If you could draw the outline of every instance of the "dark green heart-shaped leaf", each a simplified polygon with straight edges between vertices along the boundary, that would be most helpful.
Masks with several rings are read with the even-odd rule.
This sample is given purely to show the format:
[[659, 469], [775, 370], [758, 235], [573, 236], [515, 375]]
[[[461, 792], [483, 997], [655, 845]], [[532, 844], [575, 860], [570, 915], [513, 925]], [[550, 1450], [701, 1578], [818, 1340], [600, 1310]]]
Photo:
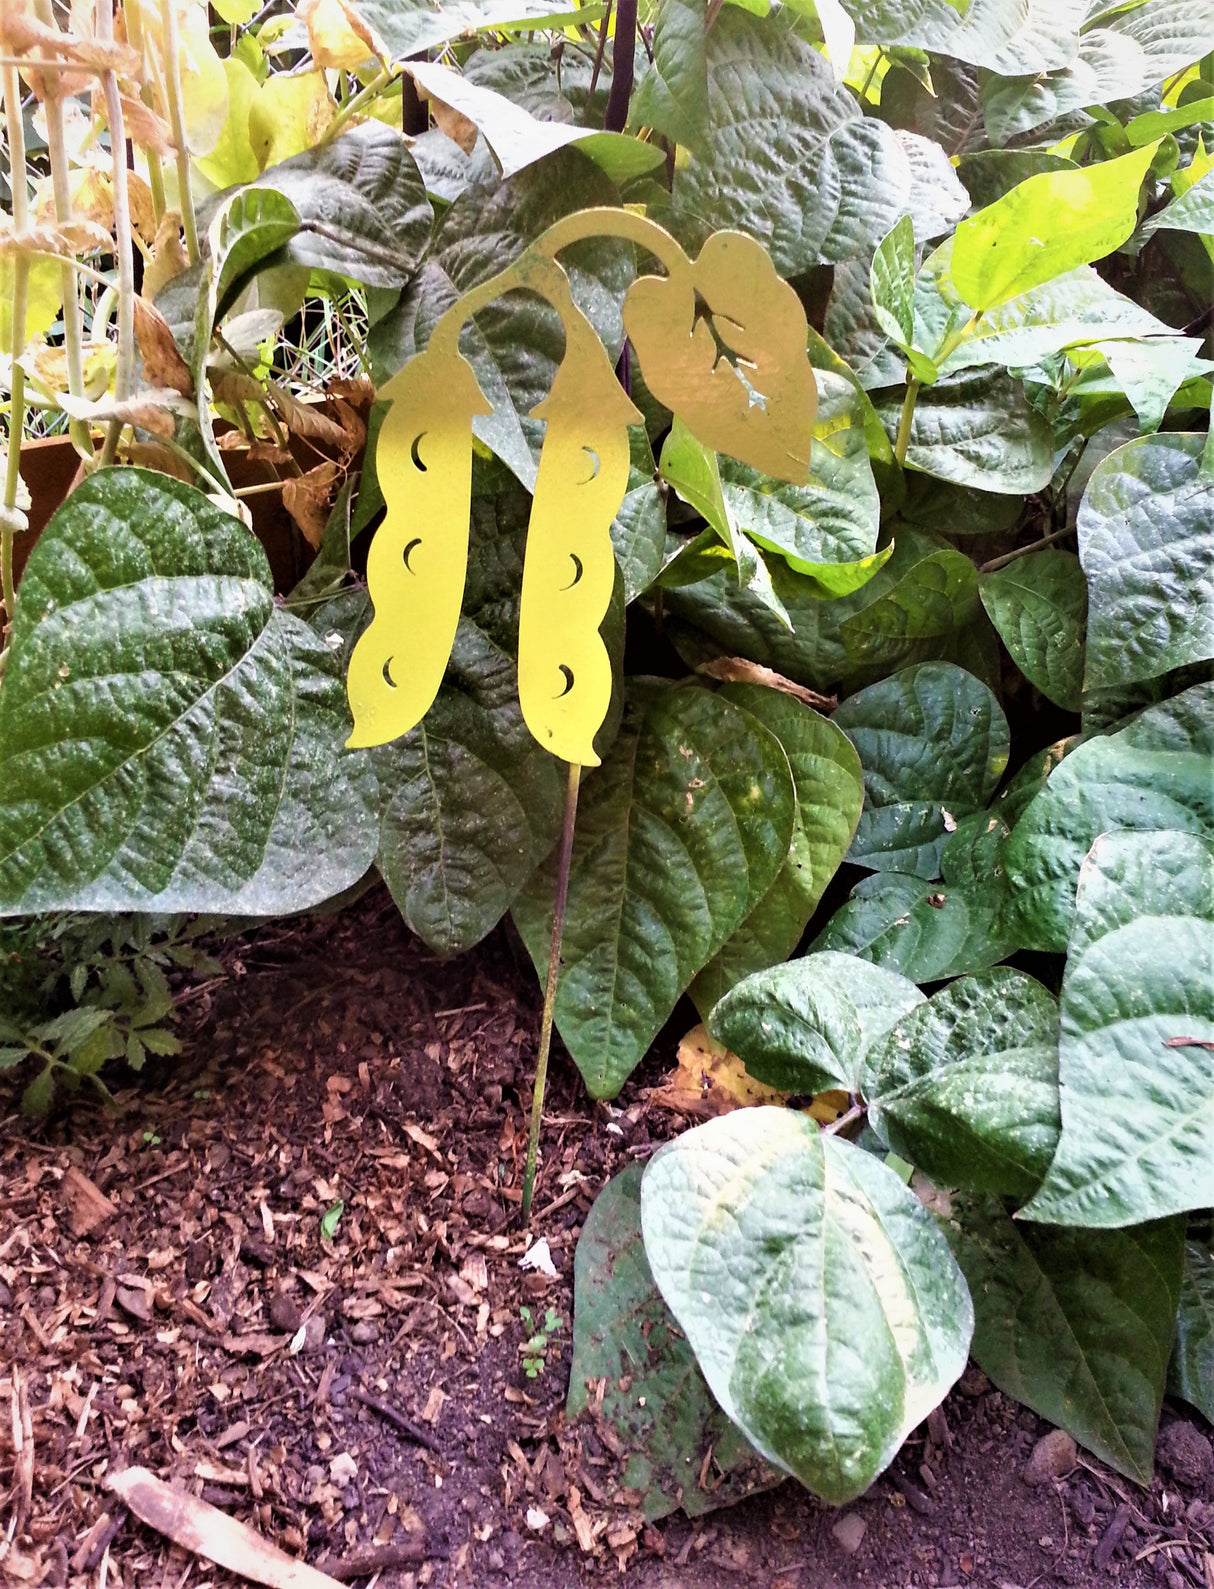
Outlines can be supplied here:
[[1091, 602], [1085, 685], [1090, 688], [1125, 684], [1214, 657], [1214, 478], [1201, 471], [1205, 435], [1167, 434], [1139, 438], [1109, 454], [1093, 472], [1078, 513], [1080, 552]]
[[972, 1325], [971, 1301], [945, 1241], [918, 1199], [882, 1161], [834, 1136], [823, 1137], [813, 1120], [794, 1111], [765, 1107], [740, 1109], [691, 1130], [653, 1155], [642, 1181], [642, 1225], [647, 1256], [659, 1288], [687, 1337], [713, 1395], [759, 1451], [834, 1505], [860, 1495], [891, 1460], [908, 1433], [938, 1404], [964, 1367]]
[[1214, 1419], [1214, 1254], [1208, 1237], [1204, 1240], [1189, 1239], [1185, 1244], [1176, 1337], [1168, 1378], [1168, 1393], [1181, 1397], [1199, 1409], [1207, 1419]]
[[865, 1057], [860, 1086], [869, 1103], [869, 1123], [898, 1155], [918, 1166], [939, 1183], [1025, 1198], [1035, 1191], [1047, 1169], [1058, 1139], [1058, 1006], [1053, 996], [1030, 976], [1002, 967], [959, 979], [902, 1018]]
[[768, 892], [725, 945], [696, 978], [689, 992], [704, 1015], [732, 985], [750, 973], [785, 960], [795, 949], [825, 889], [846, 854], [860, 814], [863, 792], [860, 764], [853, 745], [835, 725], [787, 693], [758, 685], [730, 684], [720, 694], [752, 714], [778, 737], [788, 759], [796, 791], [797, 811], [788, 857]]
[[1106, 833], [1096, 840], [1081, 872], [1062, 994], [1059, 1069], [1062, 1103], [1062, 1134], [1048, 1175], [1022, 1217], [1050, 1222], [1114, 1228], [1214, 1204], [1214, 1063], [1214, 842], [1181, 832]]
[[922, 1001], [922, 996], [909, 980], [843, 954], [812, 954], [748, 976], [722, 998], [712, 1011], [708, 1022], [712, 1035], [743, 1060], [748, 1073], [758, 1081], [785, 1091], [809, 1094], [832, 1088], [855, 1092], [861, 1057], [889, 1026]]
[[413, 273], [428, 243], [434, 217], [421, 174], [402, 135], [379, 122], [370, 121], [353, 128], [332, 142], [308, 150], [266, 170], [257, 180], [257, 189], [272, 189], [290, 201], [299, 218], [299, 230], [286, 244], [285, 258], [292, 263], [352, 277], [366, 287], [402, 287]]
[[895, 871], [881, 871], [861, 880], [815, 941], [814, 949], [832, 949], [852, 954], [923, 984], [984, 970], [1006, 958], [1017, 945], [1004, 920], [1007, 890], [1001, 864], [1001, 848], [1009, 830], [993, 812], [980, 812], [962, 819], [945, 843], [941, 857], [942, 883]]
[[1094, 1454], [1138, 1483], [1150, 1483], [1159, 1411], [1175, 1326], [1185, 1222], [1178, 1217], [1108, 1233], [1015, 1222], [994, 1197], [954, 1200], [949, 1235], [975, 1301], [974, 1359], [1001, 1390], [1067, 1431]]
[[967, 672], [949, 663], [926, 663], [905, 670], [848, 698], [836, 711], [834, 721], [856, 745], [864, 773], [865, 807], [848, 857], [856, 864], [933, 878], [939, 875], [941, 851], [957, 820], [976, 811], [990, 797], [1008, 762], [1009, 735], [1005, 717], [990, 690]]
[[44, 530], [25, 571], [0, 701], [0, 908], [11, 914], [63, 909], [185, 911], [254, 915], [303, 910], [352, 886], [369, 867], [375, 848], [377, 785], [367, 758], [342, 752], [350, 723], [338, 660], [302, 621], [275, 605], [268, 563], [253, 535], [195, 490], [164, 475], [133, 469], [108, 469], [80, 485]]
[[1214, 782], [1209, 775], [1214, 749], [1214, 684], [1202, 684], [1147, 710], [1121, 731], [1082, 742], [1050, 775], [1047, 787], [1029, 804], [1004, 849], [1003, 864], [1010, 888], [1009, 921], [1024, 947], [1062, 953], [1067, 947], [1081, 863], [1098, 834], [1115, 830], [1170, 829], [1214, 837]]
[[[595, 1407], [621, 1443], [617, 1486], [639, 1491], [645, 1517], [654, 1521], [679, 1509], [695, 1517], [780, 1481], [782, 1476], [766, 1465], [714, 1401], [692, 1351], [656, 1286], [646, 1257], [641, 1233], [640, 1190], [642, 1166], [637, 1164], [617, 1175], [599, 1194], [583, 1228], [576, 1250], [573, 1341], [567, 1413], [573, 1420], [589, 1407], [588, 1382], [605, 1381], [601, 1404]], [[708, 1454], [720, 1478], [710, 1489], [701, 1483]]]
[[1051, 700], [1068, 711], [1078, 712], [1081, 703], [1084, 663], [1084, 630], [1088, 593], [1079, 559], [1069, 552], [1046, 548], [979, 577], [979, 592], [987, 612], [1014, 661], [1028, 679]]
[[[980, 371], [955, 374], [919, 391], [913, 417], [906, 459], [907, 467], [955, 484], [975, 487], [988, 492], [1020, 495], [1041, 489], [1053, 475], [1053, 437], [1044, 419], [1031, 407], [1020, 384], [1001, 371]], [[896, 435], [903, 400], [902, 393], [874, 398], [888, 435]]]
[[[702, 148], [693, 144], [690, 160], [676, 169], [671, 197], [671, 223], [701, 238], [710, 229], [737, 226], [743, 216], [747, 230], [767, 247], [780, 273], [793, 276], [817, 264], [870, 254], [901, 214], [923, 207], [937, 214], [919, 229], [921, 236], [937, 235], [966, 211], [969, 200], [937, 147], [911, 134], [898, 134], [876, 118], [862, 116], [853, 96], [837, 84], [825, 58], [775, 17], [759, 17], [733, 6], [721, 10], [700, 48], [706, 51], [707, 107]], [[906, 139], [914, 146], [914, 161], [904, 144]]]
[[[792, 774], [778, 740], [751, 715], [706, 689], [632, 680], [622, 730], [601, 768], [587, 778], [579, 805], [555, 1024], [595, 1097], [612, 1097], [618, 1092], [694, 977], [759, 903], [787, 859], [796, 811]], [[547, 964], [554, 881], [553, 860], [536, 872], [514, 908], [514, 917], [537, 968]]]

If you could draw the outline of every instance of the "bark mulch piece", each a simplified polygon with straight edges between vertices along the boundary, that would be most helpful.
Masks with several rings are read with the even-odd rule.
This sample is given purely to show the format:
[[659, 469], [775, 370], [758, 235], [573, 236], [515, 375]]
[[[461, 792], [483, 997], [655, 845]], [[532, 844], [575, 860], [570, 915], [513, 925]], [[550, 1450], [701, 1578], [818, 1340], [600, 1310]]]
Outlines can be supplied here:
[[[664, 1064], [634, 1078], [614, 1107], [589, 1102], [569, 1061], [554, 1061], [533, 1227], [548, 1240], [558, 1278], [522, 1271], [517, 1216], [540, 1000], [525, 956], [504, 928], [473, 954], [444, 963], [407, 935], [387, 895], [377, 889], [340, 914], [261, 928], [216, 950], [229, 977], [181, 990], [182, 1055], [118, 1095], [118, 1113], [80, 1104], [40, 1132], [15, 1118], [15, 1083], [0, 1101], [0, 1361], [0, 1580], [55, 1589], [223, 1589], [239, 1581], [136, 1522], [107, 1487], [107, 1476], [136, 1463], [245, 1521], [278, 1546], [347, 1583], [556, 1589], [619, 1579], [650, 1589], [760, 1585], [767, 1589], [1098, 1584], [1214, 1589], [1214, 1492], [1169, 1478], [1145, 1493], [1085, 1457], [1068, 1477], [1034, 1488], [1021, 1475], [1044, 1424], [970, 1370], [943, 1408], [914, 1434], [892, 1469], [840, 1517], [791, 1484], [700, 1520], [645, 1524], [593, 1428], [565, 1424], [574, 1249], [584, 1218], [604, 1180], [681, 1126], [646, 1099]], [[523, 1373], [521, 1308], [561, 1318], [536, 1378]]]

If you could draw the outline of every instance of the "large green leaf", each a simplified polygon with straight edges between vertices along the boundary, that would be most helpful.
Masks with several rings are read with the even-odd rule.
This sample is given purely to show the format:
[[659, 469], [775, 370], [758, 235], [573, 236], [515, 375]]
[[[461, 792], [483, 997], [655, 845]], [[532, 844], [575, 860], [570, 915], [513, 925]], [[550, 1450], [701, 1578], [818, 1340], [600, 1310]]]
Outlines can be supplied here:
[[652, 61], [631, 102], [629, 119], [633, 128], [652, 128], [673, 142], [699, 151], [703, 149], [708, 120], [707, 23], [705, 0], [661, 0], [652, 38]]
[[1211, 170], [1162, 210], [1145, 221], [1141, 229], [1142, 236], [1147, 237], [1159, 230], [1182, 230], [1208, 236], [1214, 233], [1214, 170]]
[[352, 9], [362, 17], [383, 43], [392, 60], [404, 60], [449, 42], [467, 33], [535, 19], [537, 24], [543, 19], [578, 9], [562, 0], [443, 0], [440, 5], [433, 0], [355, 0]]
[[1111, 254], [1132, 235], [1137, 224], [1139, 190], [1158, 146], [1151, 144], [1116, 159], [1078, 170], [1042, 172], [1030, 177], [983, 210], [961, 222], [952, 240], [952, 281], [964, 301], [976, 310], [989, 310], [1071, 270]]
[[[575, 1258], [573, 1344], [567, 1412], [574, 1419], [589, 1407], [588, 1381], [605, 1381], [599, 1415], [612, 1428], [621, 1446], [620, 1486], [639, 1491], [645, 1517], [656, 1521], [679, 1508], [695, 1517], [779, 1481], [713, 1399], [691, 1349], [656, 1286], [643, 1246], [640, 1209], [641, 1164], [617, 1174], [599, 1194], [581, 1232]], [[719, 1479], [710, 1489], [701, 1482], [709, 1453]]]
[[817, 905], [847, 851], [859, 819], [863, 798], [861, 767], [854, 748], [840, 728], [785, 692], [758, 685], [730, 684], [720, 694], [752, 714], [780, 740], [791, 769], [796, 796], [796, 817], [787, 859], [767, 893], [725, 945], [696, 978], [689, 991], [703, 1014], [736, 982], [753, 971], [783, 961], [795, 950]]
[[971, 0], [967, 7], [954, 6], [950, 0], [849, 0], [848, 9], [855, 19], [859, 43], [915, 47], [1003, 73], [1038, 73], [1064, 67], [1077, 55], [1079, 30], [1087, 9], [1086, 0], [1023, 0], [1022, 4], [1010, 5], [1004, 0]]
[[412, 275], [428, 243], [434, 219], [421, 174], [403, 136], [375, 120], [350, 130], [334, 141], [306, 151], [266, 170], [256, 181], [257, 190], [271, 189], [287, 198], [299, 216], [299, 229], [287, 243], [282, 257], [290, 263], [350, 276], [366, 287], [401, 288]]
[[642, 1229], [653, 1276], [684, 1331], [715, 1398], [760, 1452], [831, 1503], [842, 1504], [861, 1494], [894, 1456], [908, 1433], [937, 1405], [964, 1367], [973, 1322], [970, 1299], [946, 1243], [917, 1198], [882, 1161], [835, 1137], [823, 1137], [810, 1118], [781, 1108], [749, 1108], [710, 1121], [658, 1150], [642, 1180]]
[[869, 1123], [896, 1154], [918, 1166], [939, 1183], [1025, 1198], [1035, 1191], [1047, 1169], [1058, 1139], [1058, 1003], [1036, 980], [1016, 970], [1002, 967], [957, 980], [903, 1017], [865, 1057], [860, 1088], [869, 1102]]
[[1098, 834], [1116, 830], [1170, 829], [1214, 838], [1214, 782], [1209, 773], [1214, 750], [1214, 684], [1202, 684], [1147, 710], [1119, 732], [1084, 741], [1052, 772], [1046, 788], [1031, 801], [1004, 848], [1003, 863], [1011, 890], [1010, 911], [1023, 946], [1061, 953], [1067, 948], [1081, 863]]
[[1128, 340], [1168, 336], [1170, 328], [1131, 299], [1119, 293], [1086, 264], [1020, 294], [976, 317], [961, 297], [952, 277], [953, 240], [949, 239], [929, 256], [916, 279], [915, 330], [917, 341], [945, 374], [992, 364], [1014, 369], [1029, 367], [1072, 346], [1112, 338]]
[[1081, 873], [1061, 1004], [1060, 1069], [1062, 1133], [1049, 1173], [1022, 1217], [1049, 1222], [1114, 1228], [1214, 1204], [1214, 1064], [1214, 842], [1179, 832], [1104, 834], [1095, 843]]
[[1179, 1296], [1184, 1220], [1170, 1219], [1111, 1232], [1032, 1225], [1013, 1220], [994, 1197], [955, 1200], [949, 1233], [974, 1300], [975, 1324], [972, 1351], [976, 1362], [1001, 1390], [1067, 1431], [1101, 1459], [1140, 1484], [1150, 1483], [1156, 1431]]
[[927, 663], [906, 669], [848, 698], [837, 710], [833, 722], [847, 734], [858, 751], [864, 775], [865, 805], [848, 858], [855, 864], [934, 878], [939, 875], [941, 851], [958, 818], [975, 812], [987, 802], [1007, 765], [1010, 738], [1005, 717], [990, 690], [966, 671], [948, 663]]
[[350, 723], [338, 660], [302, 621], [275, 605], [268, 562], [252, 534], [195, 490], [164, 475], [136, 469], [108, 469], [79, 486], [45, 529], [25, 569], [0, 702], [0, 911], [13, 914], [65, 909], [186, 911], [255, 915], [302, 910], [338, 893], [362, 877], [375, 853], [377, 791], [369, 761], [342, 751]]
[[1136, 439], [1108, 455], [1093, 472], [1078, 513], [1080, 554], [1091, 597], [1085, 683], [1088, 688], [1125, 684], [1214, 657], [1214, 477], [1202, 471], [1205, 434], [1167, 434]]
[[759, 545], [784, 557], [791, 567], [829, 585], [837, 565], [853, 565], [872, 556], [876, 548], [881, 508], [865, 438], [862, 397], [841, 375], [817, 372], [819, 403], [812, 442], [809, 480], [799, 486], [777, 481], [727, 457], [720, 458], [721, 491], [739, 526]]
[[559, 829], [564, 785], [558, 765], [533, 739], [521, 718], [514, 662], [466, 618], [460, 623], [443, 687], [423, 722], [406, 736], [373, 754], [381, 788], [388, 794], [383, 813], [377, 864], [407, 924], [436, 952], [448, 954], [465, 950], [484, 937], [507, 911], [531, 873], [551, 848]]
[[[594, 1097], [615, 1096], [691, 981], [762, 899], [787, 859], [797, 809], [791, 772], [778, 740], [749, 713], [703, 688], [633, 680], [620, 736], [599, 770], [586, 780], [579, 809], [564, 932], [563, 967], [556, 1000], [556, 1024]], [[551, 862], [535, 874], [514, 909], [514, 918], [538, 968], [547, 964], [554, 879]]]
[[[1048, 424], [1028, 402], [1021, 385], [1002, 372], [964, 372], [946, 378], [919, 392], [912, 420], [906, 463], [908, 467], [961, 486], [971, 486], [988, 492], [1021, 495], [1043, 488], [1053, 475], [1053, 440]], [[875, 402], [888, 435], [895, 436], [902, 405], [902, 394], [882, 394]]]
[[791, 629], [756, 593], [741, 586], [731, 569], [723, 569], [690, 585], [666, 592], [665, 611], [675, 620], [667, 627], [682, 653], [696, 663], [714, 655], [745, 656], [813, 689], [828, 690], [841, 682], [853, 688], [902, 665], [955, 654], [964, 649], [975, 620], [986, 623], [978, 597], [976, 569], [970, 560], [937, 537], [903, 526], [898, 532], [892, 555], [857, 589], [836, 599], [824, 599], [819, 581], [793, 571], [782, 558], [768, 553], [764, 558], [773, 591], [791, 623]]
[[1067, 61], [1055, 61], [1046, 72], [1037, 66], [994, 68], [1005, 76], [990, 76], [983, 86], [983, 111], [992, 140], [1000, 144], [1075, 111], [1117, 100], [1131, 99], [1179, 72], [1214, 48], [1214, 20], [1207, 0], [1169, 0], [1164, 7], [1151, 0], [1138, 0], [1123, 7], [1107, 6], [1082, 35], [1077, 54]]
[[1168, 1391], [1198, 1408], [1206, 1418], [1214, 1420], [1214, 1256], [1209, 1239], [1186, 1241], [1177, 1320], [1177, 1334], [1168, 1376]]
[[1084, 626], [1089, 592], [1080, 563], [1075, 554], [1046, 548], [979, 577], [979, 590], [984, 606], [1007, 649], [1026, 678], [1056, 704], [1071, 712], [1080, 711], [1084, 663]]
[[707, 1021], [712, 1035], [743, 1060], [749, 1075], [766, 1084], [788, 1092], [810, 1094], [832, 1088], [856, 1092], [861, 1058], [886, 1029], [923, 999], [909, 980], [843, 954], [814, 954], [762, 970], [745, 978], [719, 1001]]
[[[425, 263], [412, 279], [396, 308], [372, 328], [369, 341], [377, 367], [390, 375], [426, 345], [436, 322], [457, 296], [496, 273], [542, 231], [571, 210], [617, 203], [615, 188], [584, 154], [566, 147], [490, 190], [470, 186], [445, 214]], [[529, 491], [534, 488], [545, 425], [529, 413], [548, 393], [564, 350], [564, 335], [557, 312], [535, 295], [515, 293], [485, 309], [461, 334], [460, 346], [495, 412], [474, 420], [474, 434], [506, 464]], [[614, 360], [624, 342], [620, 304], [633, 275], [631, 250], [614, 240], [586, 242], [564, 253], [574, 295]]]
[[853, 96], [837, 85], [826, 59], [775, 17], [757, 17], [737, 7], [725, 7], [707, 37], [708, 107], [703, 150], [676, 171], [671, 198], [671, 221], [698, 237], [710, 229], [736, 226], [743, 217], [747, 231], [766, 244], [780, 272], [791, 276], [819, 263], [868, 255], [896, 220], [924, 198], [937, 213], [944, 209], [944, 224], [920, 226], [920, 236], [936, 235], [965, 211], [969, 199], [949, 169], [943, 152], [919, 139], [915, 160], [931, 171], [918, 171], [896, 133], [878, 119], [861, 116]]
[[861, 880], [815, 941], [814, 949], [848, 952], [923, 984], [987, 969], [1007, 957], [1017, 945], [1003, 918], [1007, 893], [999, 862], [1001, 843], [1008, 829], [991, 813], [981, 812], [961, 820], [945, 844], [941, 858], [943, 883], [896, 871], [881, 871]]

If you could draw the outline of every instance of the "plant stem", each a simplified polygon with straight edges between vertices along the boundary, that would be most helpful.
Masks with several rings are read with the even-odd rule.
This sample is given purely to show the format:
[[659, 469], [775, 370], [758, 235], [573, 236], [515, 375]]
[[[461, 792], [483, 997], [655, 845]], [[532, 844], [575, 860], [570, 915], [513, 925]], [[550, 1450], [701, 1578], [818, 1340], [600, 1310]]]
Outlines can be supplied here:
[[913, 417], [918, 393], [921, 383], [919, 379], [908, 373], [905, 393], [894, 450], [894, 455], [899, 466], [904, 466], [909, 445]]
[[[12, 624], [15, 605], [13, 570], [13, 534], [20, 520], [16, 505], [20, 478], [19, 467], [24, 425], [24, 372], [18, 361], [24, 352], [29, 264], [28, 256], [20, 253], [14, 258], [11, 312], [11, 369], [8, 449], [0, 531], [0, 599], [3, 603], [5, 636]], [[5, 66], [3, 73], [4, 104], [10, 161], [10, 182], [14, 231], [19, 235], [28, 229], [28, 190], [21, 97], [17, 68]]]
[[1057, 541], [1076, 534], [1074, 527], [1064, 527], [1046, 535], [1035, 541], [989, 561], [979, 567], [979, 573], [989, 573], [1001, 568], [1033, 552], [1048, 546]]
[[847, 1111], [828, 1124], [822, 1127], [822, 1134], [832, 1135], [841, 1133], [849, 1126], [863, 1117], [867, 1111], [867, 1105], [860, 1101], [851, 1105]]
[[569, 768], [557, 870], [553, 922], [538, 1054], [532, 1102], [528, 1148], [522, 1192], [521, 1214], [524, 1227], [529, 1223], [533, 1192], [558, 979], [581, 770], [580, 764], [570, 763]]
[[637, 21], [637, 0], [618, 0], [615, 13], [612, 65], [612, 82], [605, 111], [604, 130], [622, 132], [626, 124], [634, 79], [634, 67]]
[[[134, 339], [134, 301], [135, 293], [126, 158], [125, 125], [116, 73], [110, 70], [102, 76], [111, 148], [114, 229], [118, 282], [117, 329], [117, 355], [114, 395], [117, 402], [124, 402], [133, 392], [135, 362]], [[108, 43], [113, 37], [113, 0], [96, 0], [96, 37]], [[100, 460], [102, 467], [113, 463], [123, 426], [122, 420], [115, 419], [110, 423]]]
[[383, 67], [373, 80], [339, 107], [335, 115], [317, 140], [317, 147], [328, 146], [353, 116], [387, 87], [393, 80], [394, 74], [391, 67]]
[[196, 263], [200, 256], [192, 197], [190, 158], [185, 129], [183, 96], [179, 56], [180, 48], [175, 5], [177, 0], [161, 0], [162, 39], [166, 94], [176, 152], [175, 157], [178, 180], [178, 195], [188, 259], [191, 264]]
[[[60, 74], [47, 68], [44, 72], [45, 95], [44, 106], [56, 217], [60, 227], [69, 225], [73, 217], [69, 162], [66, 144]], [[79, 297], [79, 278], [75, 261], [65, 260], [61, 263], [65, 359], [69, 394], [84, 398], [82, 321]], [[69, 433], [78, 452], [91, 466], [93, 455], [89, 428], [83, 420], [74, 419], [69, 422]], [[35, 10], [39, 20], [47, 27], [58, 28], [50, 0], [36, 0]]]

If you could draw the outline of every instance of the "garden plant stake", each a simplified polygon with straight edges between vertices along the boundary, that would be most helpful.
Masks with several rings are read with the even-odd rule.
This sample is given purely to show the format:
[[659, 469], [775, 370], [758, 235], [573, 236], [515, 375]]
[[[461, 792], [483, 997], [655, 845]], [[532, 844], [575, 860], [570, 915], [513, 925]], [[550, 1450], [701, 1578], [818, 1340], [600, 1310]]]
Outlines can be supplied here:
[[522, 1200], [524, 1224], [530, 1213], [581, 768], [600, 764], [594, 741], [608, 713], [612, 686], [610, 659], [600, 634], [615, 580], [610, 528], [628, 490], [629, 427], [642, 417], [616, 381], [609, 358], [574, 298], [557, 252], [588, 237], [621, 236], [656, 257], [668, 274], [638, 278], [624, 298], [624, 323], [652, 390], [702, 441], [778, 478], [798, 483], [807, 478], [817, 396], [802, 305], [759, 244], [741, 232], [710, 236], [694, 263], [665, 230], [639, 215], [607, 209], [576, 212], [547, 229], [514, 263], [459, 299], [439, 321], [424, 352], [411, 361], [380, 393], [391, 402], [378, 442], [376, 467], [388, 512], [368, 555], [368, 585], [375, 617], [354, 648], [346, 680], [354, 719], [351, 748], [385, 744], [417, 726], [438, 694], [459, 621], [468, 553], [473, 418], [492, 411], [458, 345], [461, 330], [476, 313], [507, 292], [525, 288], [543, 296], [561, 317], [566, 347], [550, 393], [531, 413], [547, 423], [530, 518], [523, 574], [518, 649], [518, 690], [525, 723], [538, 744], [569, 766], [543, 1015]]

